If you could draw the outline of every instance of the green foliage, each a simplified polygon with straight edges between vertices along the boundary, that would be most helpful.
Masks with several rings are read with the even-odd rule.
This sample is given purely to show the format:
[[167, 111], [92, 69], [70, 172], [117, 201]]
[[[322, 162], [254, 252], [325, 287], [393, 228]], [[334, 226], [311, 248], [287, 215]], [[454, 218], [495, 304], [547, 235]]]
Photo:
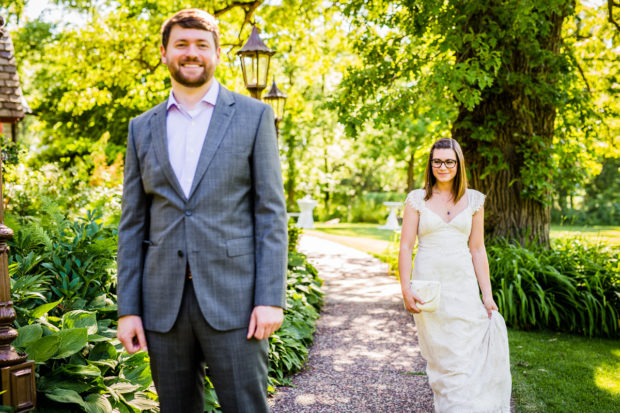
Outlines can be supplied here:
[[572, 207], [560, 204], [558, 208], [552, 209], [552, 222], [573, 225], [612, 225], [620, 221], [620, 158], [610, 158], [604, 159], [600, 173], [593, 178], [589, 183], [584, 186], [584, 193], [579, 204]]
[[521, 329], [538, 329], [545, 328], [588, 336], [616, 337], [620, 335], [620, 262], [618, 258], [620, 250], [600, 245], [592, 245], [578, 239], [556, 241], [552, 249], [545, 249], [534, 244], [523, 247], [504, 240], [495, 240], [487, 247], [494, 297], [503, 316], [509, 326]]
[[288, 241], [288, 249], [289, 253], [297, 251], [300, 237], [303, 231], [301, 228], [297, 227], [295, 219], [289, 219], [287, 223]]
[[120, 209], [122, 186], [122, 159], [108, 165], [105, 160], [106, 139], [96, 143], [96, 150], [89, 155], [93, 161], [92, 175], [87, 176], [84, 171], [76, 166], [64, 169], [57, 163], [42, 164], [37, 168], [28, 167], [29, 160], [22, 148], [18, 150], [18, 159], [13, 163], [4, 166], [6, 172], [3, 177], [5, 185], [4, 192], [6, 203], [5, 211], [13, 216], [30, 217], [35, 217], [55, 214], [57, 210], [64, 211], [67, 216], [71, 218], [87, 215], [88, 211], [96, 209], [100, 211], [104, 222], [114, 224], [118, 223], [120, 216]]
[[306, 257], [298, 252], [289, 252], [287, 290], [287, 305], [283, 324], [277, 332], [272, 335], [269, 340], [270, 349], [269, 366], [269, 379], [271, 390], [275, 391], [275, 386], [285, 385], [289, 383], [286, 377], [301, 370], [308, 356], [308, 349], [313, 341], [313, 335], [320, 308], [324, 303], [323, 294], [320, 289], [322, 283], [315, 268], [306, 261]]
[[12, 343], [17, 350], [27, 352], [30, 358], [36, 362], [37, 382], [37, 391], [45, 397], [39, 396], [38, 407], [42, 412], [51, 409], [76, 410], [76, 406], [68, 407], [67, 404], [74, 404], [87, 412], [112, 412], [114, 408], [124, 412], [157, 411], [156, 395], [150, 390], [151, 382], [147, 353], [139, 353], [129, 357], [123, 350], [115, 337], [116, 331], [112, 326], [113, 320], [105, 317], [111, 314], [107, 311], [94, 311], [76, 310], [65, 312], [59, 317], [49, 315], [49, 311], [61, 303], [62, 299], [54, 303], [45, 304], [33, 309], [28, 315], [27, 323], [18, 329], [18, 338]]
[[[10, 219], [16, 235], [10, 242], [11, 254], [9, 263], [13, 300], [17, 315], [18, 337], [13, 344], [18, 350], [26, 351], [36, 364], [39, 410], [44, 411], [82, 410], [88, 412], [117, 410], [123, 412], [153, 411], [157, 409], [156, 396], [151, 392], [152, 382], [147, 354], [142, 352], [129, 356], [116, 339], [115, 257], [116, 251], [116, 229], [101, 223], [100, 215], [94, 212], [73, 220], [60, 213], [55, 205], [47, 204], [36, 217]], [[322, 283], [316, 271], [296, 249], [300, 231], [293, 224], [289, 229], [290, 244], [287, 291], [287, 306], [284, 324], [270, 339], [270, 364], [269, 377], [270, 391], [275, 391], [275, 386], [288, 383], [286, 376], [300, 370], [307, 357], [320, 307], [323, 303]], [[205, 411], [214, 412], [220, 407], [208, 376], [205, 388]]]
[[347, 207], [346, 214], [343, 218], [348, 222], [357, 222], [384, 223], [388, 215], [389, 209], [382, 203], [390, 201], [394, 202], [402, 201], [402, 193], [398, 192], [370, 192], [368, 193], [361, 193], [354, 197], [346, 203]]
[[114, 231], [100, 223], [100, 214], [92, 211], [85, 216], [74, 221], [68, 219], [57, 212], [52, 204], [49, 209], [42, 211], [41, 217], [26, 219], [16, 228], [14, 238], [9, 242], [12, 252], [9, 262], [10, 274], [12, 278], [12, 295], [18, 315], [17, 322], [21, 324], [29, 311], [42, 302], [63, 301], [55, 311], [55, 315], [59, 315], [67, 311], [79, 309], [96, 309], [101, 312], [115, 313], [116, 308], [111, 299], [115, 281], [115, 262], [116, 236]]

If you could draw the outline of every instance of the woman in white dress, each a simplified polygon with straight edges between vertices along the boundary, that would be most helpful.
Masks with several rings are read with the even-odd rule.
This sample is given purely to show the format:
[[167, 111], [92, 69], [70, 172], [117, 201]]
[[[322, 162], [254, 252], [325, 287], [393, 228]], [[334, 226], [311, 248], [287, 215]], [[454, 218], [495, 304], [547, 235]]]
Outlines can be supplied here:
[[[427, 363], [427, 374], [434, 396], [435, 412], [481, 413], [510, 412], [511, 381], [507, 335], [505, 323], [494, 301], [489, 276], [489, 267], [484, 242], [484, 194], [468, 188], [463, 153], [458, 143], [454, 139], [444, 138], [434, 143], [429, 154], [424, 187], [408, 194], [403, 218], [399, 259], [402, 292], [406, 309], [414, 314], [421, 352]], [[419, 294], [412, 290], [408, 274], [415, 280], [434, 280], [440, 283], [439, 305], [435, 312], [421, 311], [419, 307], [423, 302]], [[416, 237], [419, 242], [412, 270], [412, 255]]]

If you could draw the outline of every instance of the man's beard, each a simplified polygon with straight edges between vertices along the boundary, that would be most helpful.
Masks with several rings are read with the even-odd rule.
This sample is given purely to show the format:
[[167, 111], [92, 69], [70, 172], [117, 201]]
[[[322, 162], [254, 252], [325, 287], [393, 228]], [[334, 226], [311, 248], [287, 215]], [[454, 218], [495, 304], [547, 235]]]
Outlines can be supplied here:
[[[207, 83], [213, 75], [213, 72], [210, 73], [207, 67], [203, 65], [203, 72], [199, 77], [191, 79], [187, 78], [181, 71], [180, 66], [170, 65], [169, 68], [172, 78], [185, 87], [196, 88], [200, 87]], [[193, 61], [191, 62], [183, 62], [180, 64], [187, 63], [198, 63]]]

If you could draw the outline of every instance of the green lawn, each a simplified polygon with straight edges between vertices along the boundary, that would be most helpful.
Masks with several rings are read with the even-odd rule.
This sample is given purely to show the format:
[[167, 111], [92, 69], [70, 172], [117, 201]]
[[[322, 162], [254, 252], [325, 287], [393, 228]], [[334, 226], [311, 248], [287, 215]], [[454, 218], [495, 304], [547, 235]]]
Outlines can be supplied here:
[[620, 405], [620, 340], [600, 339], [591, 339], [583, 337], [551, 332], [528, 332], [509, 330], [509, 338], [511, 358], [511, 368], [513, 379], [513, 394], [518, 412], [618, 412]]
[[[315, 230], [303, 230], [310, 235], [320, 236], [325, 234], [329, 235], [325, 238], [331, 239], [375, 255], [382, 255], [385, 251], [394, 233], [390, 231], [378, 229], [379, 224], [357, 223], [329, 224], [315, 223]], [[620, 245], [620, 226], [595, 226], [589, 227], [567, 226], [557, 226], [553, 225], [551, 229], [550, 235], [552, 239], [572, 237], [581, 237], [596, 242], [600, 241], [608, 244]], [[352, 238], [354, 239], [347, 239], [343, 237]]]
[[333, 224], [331, 225], [320, 223], [314, 225], [316, 226], [315, 230], [335, 235], [365, 238], [377, 240], [390, 241], [390, 237], [393, 235], [393, 231], [379, 229], [380, 224], [356, 223]]
[[390, 243], [391, 238], [395, 235], [393, 231], [378, 229], [379, 224], [367, 224], [363, 223], [355, 224], [340, 224], [330, 225], [317, 223], [314, 230], [309, 230], [305, 229], [304, 233], [337, 242], [365, 252], [380, 258], [384, 255]]
[[[591, 339], [583, 337], [551, 332], [528, 332], [509, 330], [509, 337], [511, 356], [511, 369], [513, 377], [513, 394], [517, 407], [517, 412], [620, 412], [620, 340]], [[378, 229], [378, 224], [339, 224], [333, 225], [317, 224], [315, 230], [303, 230], [307, 234], [330, 239], [386, 259], [385, 253], [393, 233]], [[551, 230], [551, 238], [560, 238], [581, 236], [587, 239], [618, 245], [620, 241], [620, 226], [590, 227], [553, 226]]]
[[550, 235], [552, 239], [558, 238], [575, 237], [582, 237], [597, 242], [599, 241], [616, 245], [620, 245], [620, 226], [591, 226], [587, 227], [579, 226], [568, 226], [552, 225]]

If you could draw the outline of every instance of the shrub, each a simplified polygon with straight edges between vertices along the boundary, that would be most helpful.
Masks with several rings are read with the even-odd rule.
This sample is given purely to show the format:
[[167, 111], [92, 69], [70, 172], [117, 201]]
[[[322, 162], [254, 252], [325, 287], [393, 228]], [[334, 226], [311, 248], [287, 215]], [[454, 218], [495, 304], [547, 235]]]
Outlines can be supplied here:
[[[148, 355], [142, 352], [129, 356], [115, 338], [116, 332], [115, 262], [117, 237], [115, 227], [103, 224], [100, 213], [88, 212], [84, 217], [72, 219], [60, 213], [55, 205], [47, 201], [36, 217], [21, 218], [7, 217], [16, 234], [9, 243], [11, 250], [9, 265], [13, 302], [17, 314], [16, 323], [19, 334], [13, 345], [21, 351], [26, 351], [36, 363], [38, 402], [38, 411], [109, 411], [132, 412], [157, 410], [156, 395], [151, 391], [152, 385]], [[270, 339], [269, 389], [274, 392], [275, 386], [288, 383], [286, 376], [301, 369], [307, 357], [323, 297], [317, 272], [296, 249], [300, 232], [294, 225], [289, 227], [289, 253], [287, 291], [287, 305], [284, 324]], [[205, 391], [205, 412], [217, 412], [219, 407], [213, 387], [207, 376]]]
[[548, 328], [553, 330], [574, 333], [590, 337], [595, 336], [617, 337], [620, 333], [620, 283], [618, 254], [620, 249], [589, 244], [579, 238], [570, 240], [556, 241], [551, 249], [545, 249], [536, 245], [520, 246], [504, 240], [493, 240], [487, 247], [494, 295], [500, 311], [510, 326], [521, 329]]
[[68, 404], [89, 412], [111, 412], [115, 409], [121, 412], [137, 412], [158, 410], [156, 395], [149, 389], [152, 383], [147, 354], [142, 352], [130, 356], [122, 350], [115, 336], [117, 331], [111, 327], [112, 319], [97, 319], [97, 311], [74, 310], [64, 313], [62, 318], [48, 316], [47, 312], [62, 301], [42, 306], [31, 312], [32, 317], [29, 324], [18, 329], [18, 337], [13, 344], [19, 350], [26, 351], [36, 363], [37, 379], [37, 391], [46, 397], [39, 397], [39, 411], [68, 411]]
[[[101, 214], [95, 211], [89, 211], [86, 215], [75, 220], [70, 220], [60, 214], [54, 205], [48, 205], [39, 216], [19, 220], [14, 223], [15, 231], [14, 238], [8, 242], [12, 252], [9, 261], [9, 272], [12, 278], [12, 295], [18, 316], [17, 323], [21, 321], [33, 307], [42, 303], [56, 301], [62, 298], [62, 304], [53, 310], [58, 317], [67, 311], [92, 307], [94, 302], [103, 298], [114, 299], [110, 291], [114, 288], [116, 273], [116, 231], [101, 224]], [[115, 318], [115, 307], [111, 307], [110, 311]]]
[[403, 194], [400, 192], [368, 192], [370, 193], [361, 194], [353, 198], [349, 205], [347, 220], [347, 222], [359, 222], [380, 223], [384, 223], [388, 215], [388, 209], [383, 204], [383, 202], [390, 201], [403, 201]]

